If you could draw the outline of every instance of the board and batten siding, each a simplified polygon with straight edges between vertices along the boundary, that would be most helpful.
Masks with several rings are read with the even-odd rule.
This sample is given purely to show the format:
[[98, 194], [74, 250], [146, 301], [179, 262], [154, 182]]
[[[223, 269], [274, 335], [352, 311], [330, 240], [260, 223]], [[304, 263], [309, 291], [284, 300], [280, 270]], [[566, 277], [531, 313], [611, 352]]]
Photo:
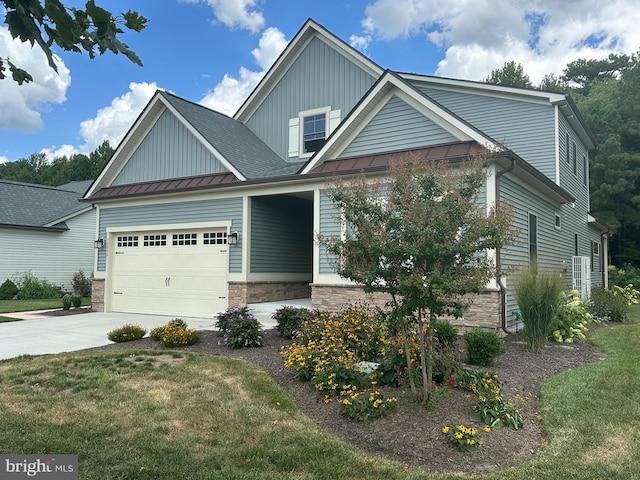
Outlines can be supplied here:
[[420, 147], [454, 142], [460, 140], [401, 99], [394, 95], [389, 100], [371, 121], [356, 137], [342, 153], [339, 158]]
[[554, 106], [463, 92], [442, 90], [418, 85], [419, 89], [439, 103], [498, 142], [505, 144], [507, 148], [513, 151], [535, 167], [552, 180], [556, 181]]
[[[229, 248], [229, 273], [242, 273], [242, 251], [241, 244], [244, 240], [242, 229], [243, 207], [241, 197], [234, 198], [167, 203], [123, 207], [101, 208], [100, 217], [99, 236], [108, 240], [106, 232], [108, 228], [115, 230], [124, 227], [140, 227], [140, 230], [145, 230], [145, 226], [154, 225], [166, 225], [179, 224], [232, 221], [230, 231], [239, 231], [240, 237], [238, 244]], [[99, 250], [97, 270], [104, 272], [106, 268], [106, 257], [108, 246]]]
[[312, 201], [285, 195], [251, 197], [251, 228], [250, 273], [308, 273], [311, 279], [312, 272], [313, 242], [313, 205]]
[[284, 76], [246, 123], [248, 127], [278, 155], [285, 160], [292, 162], [299, 161], [298, 157], [288, 157], [289, 119], [298, 117], [299, 112], [319, 108], [328, 107], [332, 110], [340, 110], [343, 118], [353, 107], [373, 84], [377, 80], [317, 37], [314, 37]]
[[16, 274], [30, 272], [36, 277], [42, 280], [46, 280], [56, 285], [61, 285], [64, 291], [73, 292], [72, 282], [73, 274], [81, 269], [89, 278], [93, 270], [95, 230], [96, 224], [95, 210], [91, 210], [65, 221], [69, 229], [63, 232], [45, 231], [30, 229], [6, 228], [0, 228], [0, 283], [15, 276]]
[[169, 110], [165, 110], [111, 185], [118, 185], [200, 175], [206, 174], [227, 172], [228, 170]]
[[[340, 213], [331, 199], [327, 196], [325, 192], [321, 192], [320, 197], [319, 234], [325, 237], [340, 237], [342, 229], [340, 218]], [[319, 274], [335, 274], [332, 257], [323, 245], [319, 246]]]

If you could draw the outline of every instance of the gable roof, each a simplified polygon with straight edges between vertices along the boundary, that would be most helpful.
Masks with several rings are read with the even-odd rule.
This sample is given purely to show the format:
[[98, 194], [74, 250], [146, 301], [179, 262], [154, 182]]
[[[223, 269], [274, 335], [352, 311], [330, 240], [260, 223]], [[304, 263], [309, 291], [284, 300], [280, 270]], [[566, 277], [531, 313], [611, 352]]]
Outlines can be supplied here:
[[319, 38], [334, 48], [376, 79], [385, 71], [380, 66], [319, 24], [309, 17], [277, 59], [235, 114], [234, 118], [244, 123], [248, 120], [304, 50], [304, 49], [313, 38]]
[[62, 222], [91, 208], [79, 201], [81, 194], [77, 189], [87, 190], [79, 184], [86, 185], [91, 182], [73, 182], [77, 185], [55, 187], [4, 180], [0, 180], [0, 203], [3, 207], [0, 211], [0, 225], [4, 226], [50, 228], [54, 230], [65, 230], [69, 229]]
[[338, 157], [357, 134], [362, 131], [386, 103], [392, 95], [396, 95], [436, 123], [441, 127], [463, 142], [474, 141], [483, 146], [492, 150], [504, 150], [500, 144], [416, 88], [394, 72], [387, 70], [370, 89], [327, 140], [323, 147], [314, 154], [299, 172], [303, 174], [311, 171], [323, 162]]

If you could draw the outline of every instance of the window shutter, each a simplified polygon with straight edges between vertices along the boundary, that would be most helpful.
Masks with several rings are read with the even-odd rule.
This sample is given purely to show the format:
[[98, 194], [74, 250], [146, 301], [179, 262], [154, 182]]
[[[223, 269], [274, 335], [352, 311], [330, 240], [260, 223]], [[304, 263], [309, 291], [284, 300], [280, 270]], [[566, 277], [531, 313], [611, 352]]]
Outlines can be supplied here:
[[341, 119], [341, 110], [337, 109], [339, 110], [334, 110], [329, 112], [329, 126], [328, 130], [327, 135], [328, 136], [337, 128], [340, 123]]
[[300, 119], [297, 117], [289, 119], [289, 138], [288, 157], [299, 157], [300, 141]]

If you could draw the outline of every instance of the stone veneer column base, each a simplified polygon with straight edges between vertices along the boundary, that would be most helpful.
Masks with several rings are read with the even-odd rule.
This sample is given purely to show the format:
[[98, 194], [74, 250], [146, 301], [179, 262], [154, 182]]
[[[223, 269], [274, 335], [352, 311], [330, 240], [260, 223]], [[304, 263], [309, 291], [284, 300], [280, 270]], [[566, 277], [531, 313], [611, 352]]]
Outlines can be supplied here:
[[92, 284], [92, 288], [91, 307], [92, 311], [99, 312], [105, 312], [104, 292], [105, 293], [105, 279], [93, 279]]
[[[311, 284], [312, 307], [319, 310], [338, 311], [345, 306], [358, 302], [366, 303], [381, 307], [391, 298], [387, 295], [380, 293], [366, 294], [361, 287], [350, 285], [339, 285]], [[478, 295], [470, 295], [472, 304], [461, 319], [450, 318], [451, 323], [457, 327], [461, 334], [468, 330], [478, 327], [498, 331], [501, 324], [500, 311], [500, 293], [496, 291], [485, 291]]]
[[311, 294], [310, 286], [308, 281], [299, 282], [273, 281], [263, 281], [259, 282], [228, 282], [228, 303], [229, 307], [236, 306], [244, 306], [250, 303], [257, 303], [296, 299], [301, 298], [309, 298]]

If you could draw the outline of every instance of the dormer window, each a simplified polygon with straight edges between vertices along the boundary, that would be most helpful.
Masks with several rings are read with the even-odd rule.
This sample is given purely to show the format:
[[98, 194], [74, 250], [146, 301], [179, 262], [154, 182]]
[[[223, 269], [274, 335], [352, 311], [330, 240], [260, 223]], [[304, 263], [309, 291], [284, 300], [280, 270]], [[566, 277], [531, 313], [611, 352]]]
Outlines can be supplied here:
[[289, 120], [289, 140], [288, 157], [298, 157], [303, 158], [312, 156], [317, 151], [323, 147], [328, 137], [332, 132], [340, 123], [340, 110], [333, 110], [329, 107], [315, 109], [299, 112], [298, 116]]

